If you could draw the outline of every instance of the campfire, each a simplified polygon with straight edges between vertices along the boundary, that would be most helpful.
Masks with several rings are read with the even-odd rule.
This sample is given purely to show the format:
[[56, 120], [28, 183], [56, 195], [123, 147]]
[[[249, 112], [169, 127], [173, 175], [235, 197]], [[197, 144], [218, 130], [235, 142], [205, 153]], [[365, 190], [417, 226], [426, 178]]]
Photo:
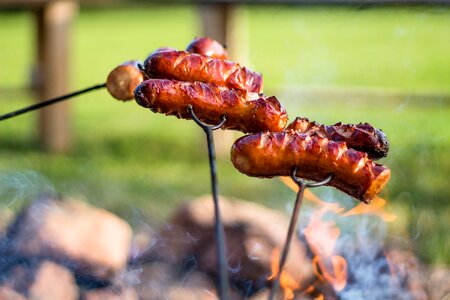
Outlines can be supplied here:
[[[1, 242], [1, 267], [0, 299], [7, 299], [135, 299], [218, 299], [216, 284], [219, 275], [214, 240], [213, 204], [209, 195], [188, 202], [175, 210], [167, 222], [158, 227], [136, 228], [133, 232], [126, 222], [108, 212], [75, 200], [43, 198], [34, 201], [11, 221]], [[307, 189], [300, 224], [292, 240], [289, 255], [280, 276], [280, 288], [274, 299], [340, 299], [374, 297], [373, 299], [428, 299], [421, 266], [410, 250], [385, 245], [384, 222], [391, 222], [396, 218], [385, 210], [385, 200], [379, 197], [372, 211], [360, 206], [347, 210], [335, 203], [326, 202]], [[230, 299], [267, 299], [272, 289], [275, 276], [279, 273], [279, 261], [289, 223], [289, 216], [282, 212], [241, 200], [220, 197], [225, 234], [230, 287]], [[288, 179], [282, 178], [293, 187], [297, 187]]]

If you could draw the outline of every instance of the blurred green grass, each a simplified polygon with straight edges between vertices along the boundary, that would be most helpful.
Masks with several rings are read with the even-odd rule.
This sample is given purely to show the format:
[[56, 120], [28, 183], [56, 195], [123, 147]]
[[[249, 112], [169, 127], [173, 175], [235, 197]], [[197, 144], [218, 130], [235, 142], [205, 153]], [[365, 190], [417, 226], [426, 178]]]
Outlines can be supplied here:
[[429, 8], [425, 7], [360, 9], [354, 8], [318, 8], [288, 7], [254, 9], [251, 13], [250, 36], [253, 62], [265, 76], [266, 83], [296, 86], [344, 86], [378, 88], [409, 91], [450, 92], [450, 78], [448, 52], [450, 48], [449, 15], [448, 8]]
[[[450, 10], [445, 8], [379, 8], [373, 9], [276, 6], [247, 7], [241, 12], [248, 17], [250, 66], [264, 74], [267, 93], [276, 92], [278, 97], [286, 106], [291, 116], [302, 115], [323, 123], [367, 121], [383, 129], [391, 140], [391, 150], [388, 158], [382, 161], [392, 168], [392, 180], [382, 195], [390, 200], [390, 209], [407, 221], [391, 224], [394, 232], [411, 236], [423, 260], [435, 263], [450, 263], [450, 239], [447, 232], [450, 213], [448, 205], [449, 186], [447, 177], [450, 169], [449, 103], [450, 89]], [[17, 208], [40, 192], [53, 189], [65, 195], [81, 198], [112, 210], [136, 223], [136, 215], [150, 216], [155, 223], [162, 219], [181, 201], [209, 192], [209, 174], [202, 132], [191, 122], [154, 114], [131, 103], [113, 101], [106, 91], [98, 91], [73, 101], [74, 148], [69, 154], [50, 155], [40, 149], [35, 136], [36, 114], [29, 114], [0, 124], [0, 199], [6, 207]], [[127, 59], [142, 59], [155, 48], [162, 46], [184, 48], [193, 36], [200, 34], [196, 8], [188, 6], [149, 6], [136, 8], [100, 10], [82, 10], [74, 26], [72, 74], [74, 89], [102, 82], [113, 67]], [[0, 17], [0, 114], [30, 103], [32, 94], [22, 89], [28, 85], [30, 67], [33, 61], [33, 22], [31, 14], [23, 12], [1, 12]], [[294, 194], [276, 180], [250, 178], [237, 173], [226, 156], [218, 160], [220, 190], [222, 194], [260, 202], [272, 207], [284, 209], [291, 204]], [[379, 102], [363, 95], [344, 102], [333, 96], [334, 89], [341, 91], [362, 91], [386, 93], [387, 99]], [[320, 193], [343, 199], [343, 195], [331, 189], [321, 189]], [[314, 89], [329, 91], [315, 97]], [[308, 91], [311, 99], [305, 99], [303, 91]]]

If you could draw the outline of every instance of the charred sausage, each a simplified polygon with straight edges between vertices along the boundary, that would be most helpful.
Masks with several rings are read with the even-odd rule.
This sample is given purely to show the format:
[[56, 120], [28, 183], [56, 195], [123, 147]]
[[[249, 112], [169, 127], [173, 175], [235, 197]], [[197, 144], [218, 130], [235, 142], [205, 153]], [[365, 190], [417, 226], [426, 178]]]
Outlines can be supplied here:
[[196, 53], [202, 55], [220, 59], [224, 60], [228, 60], [228, 54], [224, 46], [215, 40], [205, 37], [196, 37], [188, 46], [186, 49], [187, 52]]
[[281, 131], [286, 126], [287, 120], [287, 115], [285, 110], [275, 97], [264, 98], [255, 93], [250, 93], [243, 90], [233, 90], [222, 87], [212, 83], [192, 82], [186, 82], [163, 79], [150, 79], [145, 81], [136, 88], [135, 93], [135, 98], [138, 104], [155, 112], [163, 113], [167, 115], [173, 115], [179, 118], [189, 119], [191, 118], [187, 110], [188, 106], [192, 106], [195, 113], [200, 120], [209, 124], [217, 124], [221, 121], [222, 116], [226, 116], [227, 120], [222, 128], [239, 130], [245, 132], [274, 131]]
[[303, 178], [316, 181], [322, 180], [330, 174], [334, 174], [328, 185], [335, 187], [355, 198], [368, 203], [383, 189], [390, 177], [390, 171], [387, 167], [372, 162], [365, 153], [347, 148], [345, 142], [337, 142], [315, 135], [311, 135], [292, 131], [275, 132], [266, 132], [253, 134], [242, 137], [235, 142], [231, 150], [231, 159], [235, 167], [241, 172], [250, 176], [262, 177], [289, 176], [295, 167], [297, 167], [297, 176]]
[[145, 72], [148, 78], [161, 79], [170, 79], [182, 81], [198, 81], [206, 83], [212, 83], [232, 89], [237, 89], [246, 90], [250, 92], [261, 93], [263, 88], [262, 75], [242, 67], [237, 63], [193, 53], [189, 53], [184, 51], [159, 51], [153, 53], [145, 60], [144, 64]]
[[333, 141], [340, 141], [345, 142], [347, 147], [350, 148], [367, 153], [370, 159], [374, 160], [386, 157], [389, 149], [389, 142], [384, 132], [367, 123], [351, 124], [343, 124], [340, 122], [330, 126], [323, 125], [310, 121], [306, 118], [297, 117], [292, 123], [287, 126], [287, 130], [291, 129], [300, 133], [305, 133], [310, 135], [315, 134], [323, 138], [327, 138]]

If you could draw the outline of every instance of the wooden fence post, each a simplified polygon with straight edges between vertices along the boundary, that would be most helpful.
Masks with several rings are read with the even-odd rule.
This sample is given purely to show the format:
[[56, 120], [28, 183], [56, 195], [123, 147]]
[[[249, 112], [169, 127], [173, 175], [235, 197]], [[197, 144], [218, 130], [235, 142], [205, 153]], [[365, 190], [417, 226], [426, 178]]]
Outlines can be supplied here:
[[240, 4], [204, 4], [200, 6], [201, 22], [201, 30], [204, 35], [214, 39], [226, 45], [231, 60], [238, 62], [244, 65], [248, 62], [248, 29], [246, 13]]
[[[66, 93], [69, 89], [69, 61], [70, 39], [70, 32], [72, 20], [78, 9], [78, 5], [75, 1], [64, 0], [60, 1], [51, 1], [38, 8], [36, 12], [37, 34], [37, 52], [38, 96], [40, 101]], [[70, 114], [68, 103], [62, 103], [40, 110], [39, 114], [38, 131], [40, 141], [47, 150], [53, 152], [62, 152], [68, 150], [71, 145]]]
[[[248, 47], [247, 30], [246, 19], [240, 6], [236, 4], [202, 4], [200, 7], [201, 21], [201, 27], [202, 33], [206, 36], [214, 39], [227, 46], [227, 50], [229, 54], [230, 59], [239, 63], [245, 65], [247, 61]], [[215, 139], [217, 156], [222, 157], [228, 156], [232, 144], [236, 138], [236, 133], [232, 131], [216, 131], [215, 134], [218, 137]]]

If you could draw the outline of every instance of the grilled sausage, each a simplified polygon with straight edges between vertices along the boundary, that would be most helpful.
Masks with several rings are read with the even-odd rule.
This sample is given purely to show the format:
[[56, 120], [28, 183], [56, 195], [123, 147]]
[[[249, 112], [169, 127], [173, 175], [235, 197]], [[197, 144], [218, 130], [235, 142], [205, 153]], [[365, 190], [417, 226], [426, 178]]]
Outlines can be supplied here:
[[224, 47], [218, 42], [212, 39], [205, 37], [196, 37], [188, 46], [186, 49], [187, 52], [196, 53], [202, 55], [220, 59], [224, 60], [228, 60], [228, 54]]
[[322, 180], [330, 174], [334, 174], [328, 185], [335, 187], [355, 198], [367, 203], [377, 195], [387, 183], [390, 177], [390, 170], [386, 167], [375, 163], [368, 159], [367, 154], [346, 147], [345, 142], [336, 142], [316, 135], [312, 136], [290, 130], [276, 133], [270, 132], [257, 133], [245, 136], [236, 141], [231, 150], [231, 159], [235, 167], [241, 172], [250, 176], [262, 177], [289, 176], [295, 167], [297, 167], [297, 176], [303, 178], [316, 181]]
[[135, 98], [138, 104], [155, 112], [163, 113], [167, 115], [173, 115], [179, 118], [191, 119], [187, 109], [190, 104], [193, 108], [193, 110], [199, 119], [204, 122], [210, 124], [217, 124], [221, 121], [222, 116], [226, 116], [227, 120], [222, 128], [239, 130], [244, 132], [273, 131], [282, 131], [287, 122], [287, 115], [285, 110], [275, 97], [264, 98], [255, 93], [250, 93], [243, 90], [231, 90], [212, 83], [192, 82], [186, 82], [163, 79], [150, 79], [145, 81], [136, 88], [135, 93]]
[[292, 123], [287, 126], [287, 130], [291, 129], [301, 133], [305, 133], [310, 135], [315, 134], [323, 138], [327, 138], [333, 141], [340, 141], [345, 142], [348, 148], [350, 148], [367, 153], [370, 159], [374, 160], [386, 157], [389, 149], [389, 142], [384, 132], [367, 123], [351, 124], [345, 124], [339, 123], [329, 126], [322, 125], [315, 122], [311, 122], [306, 118], [301, 118], [297, 117]]
[[246, 90], [250, 92], [262, 93], [262, 75], [242, 67], [236, 63], [220, 59], [213, 58], [198, 54], [181, 51], [160, 51], [152, 53], [145, 61], [144, 64], [145, 72], [148, 78], [161, 79], [170, 79], [182, 81], [198, 81], [206, 83], [212, 83], [229, 88]]
[[138, 66], [139, 62], [137, 61], [128, 61], [118, 66], [109, 73], [107, 80], [106, 86], [109, 93], [116, 99], [125, 101], [130, 100], [134, 98], [134, 90], [144, 79], [143, 73], [139, 70]]

